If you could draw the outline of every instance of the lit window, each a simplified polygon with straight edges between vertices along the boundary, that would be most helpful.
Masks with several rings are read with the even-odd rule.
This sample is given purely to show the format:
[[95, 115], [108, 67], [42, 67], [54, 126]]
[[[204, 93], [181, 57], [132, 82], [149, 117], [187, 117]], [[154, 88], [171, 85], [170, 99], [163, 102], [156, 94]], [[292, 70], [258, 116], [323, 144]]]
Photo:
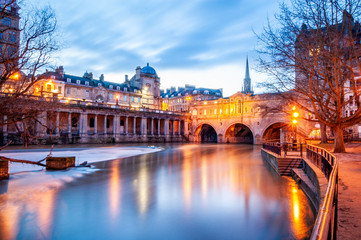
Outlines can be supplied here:
[[16, 42], [16, 33], [13, 31], [9, 31], [9, 41], [12, 42]]
[[204, 110], [204, 115], [207, 115], [207, 110]]
[[216, 116], [217, 112], [217, 109], [214, 109], [214, 113]]
[[3, 17], [5, 18], [1, 19], [1, 23], [5, 25], [10, 26], [11, 24], [11, 19], [7, 17]]
[[62, 87], [60, 85], [58, 88], [58, 93], [61, 93], [62, 91]]

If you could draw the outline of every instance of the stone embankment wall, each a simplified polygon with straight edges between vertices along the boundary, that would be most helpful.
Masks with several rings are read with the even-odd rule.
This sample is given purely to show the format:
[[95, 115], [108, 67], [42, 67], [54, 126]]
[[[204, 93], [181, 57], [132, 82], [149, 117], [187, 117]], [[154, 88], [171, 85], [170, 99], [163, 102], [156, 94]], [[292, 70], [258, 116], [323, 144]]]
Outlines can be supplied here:
[[[317, 215], [320, 207], [320, 203], [322, 203], [327, 189], [327, 180], [323, 173], [316, 166], [306, 159], [302, 158], [302, 163], [300, 167], [291, 169], [291, 175], [293, 179], [297, 182], [300, 187], [312, 203], [314, 210]], [[280, 173], [279, 160], [285, 159], [269, 151], [262, 149], [261, 151], [262, 159], [270, 165], [277, 173], [281, 175]]]

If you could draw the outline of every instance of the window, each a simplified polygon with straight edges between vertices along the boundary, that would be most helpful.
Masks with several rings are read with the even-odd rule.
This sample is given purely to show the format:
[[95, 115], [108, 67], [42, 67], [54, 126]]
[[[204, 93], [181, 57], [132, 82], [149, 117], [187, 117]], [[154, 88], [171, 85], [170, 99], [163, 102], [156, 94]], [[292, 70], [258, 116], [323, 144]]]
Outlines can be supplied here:
[[51, 79], [54, 79], [55, 81], [55, 75], [54, 77], [52, 74]]
[[62, 91], [62, 87], [60, 85], [58, 88], [58, 93], [61, 93]]
[[94, 118], [90, 118], [89, 125], [90, 128], [94, 128], [95, 124], [95, 122]]
[[13, 31], [9, 31], [9, 41], [12, 42], [16, 42], [16, 33]]
[[109, 85], [109, 89], [113, 89], [113, 85]]
[[3, 36], [3, 32], [0, 32], [0, 38], [2, 41], [4, 37]]
[[134, 97], [132, 95], [131, 100], [131, 102], [134, 102]]
[[85, 81], [85, 85], [88, 86], [89, 86], [89, 82], [87, 81]]
[[115, 88], [119, 91], [120, 91], [120, 87], [118, 86]]
[[71, 79], [69, 78], [67, 78], [67, 82], [70, 83], [71, 83]]
[[100, 83], [98, 83], [98, 86], [102, 86], [102, 84]]
[[217, 112], [217, 109], [214, 109], [214, 113], [216, 116]]
[[80, 84], [82, 82], [80, 80], [76, 80], [76, 84]]
[[204, 94], [209, 94], [209, 92], [210, 91], [206, 90], [205, 89]]
[[111, 99], [113, 99], [113, 94], [110, 94], [109, 97]]
[[69, 88], [67, 88], [67, 94], [70, 95], [71, 91], [71, 89]]
[[139, 96], [138, 98], [138, 102], [140, 103], [141, 102], [141, 98]]
[[204, 115], [207, 115], [207, 110], [204, 110]]
[[127, 88], [125, 86], [124, 91], [127, 91]]
[[127, 96], [124, 96], [124, 101], [127, 101]]
[[106, 128], [109, 128], [110, 126], [110, 119], [107, 118], [106, 124]]
[[5, 25], [10, 26], [11, 24], [11, 19], [7, 17], [3, 17], [5, 18], [1, 19], [1, 23]]
[[73, 117], [72, 120], [72, 127], [74, 127], [74, 128], [78, 126], [78, 121], [76, 117]]
[[13, 47], [9, 47], [8, 50], [8, 56], [13, 57], [16, 52], [16, 49]]
[[134, 89], [134, 92], [137, 93], [137, 91], [138, 90]]
[[52, 89], [51, 84], [47, 84], [47, 92], [51, 92]]

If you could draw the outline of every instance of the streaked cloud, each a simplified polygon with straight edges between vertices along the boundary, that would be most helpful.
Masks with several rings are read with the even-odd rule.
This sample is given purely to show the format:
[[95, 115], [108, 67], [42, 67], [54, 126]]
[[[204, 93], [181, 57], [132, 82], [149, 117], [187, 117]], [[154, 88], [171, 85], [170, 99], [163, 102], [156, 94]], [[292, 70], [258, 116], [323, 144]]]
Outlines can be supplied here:
[[241, 85], [245, 64], [245, 58], [248, 53], [251, 59], [254, 55], [253, 51], [257, 42], [252, 29], [259, 31], [266, 22], [267, 14], [272, 15], [278, 5], [275, 1], [259, 0], [250, 1], [240, 0], [194, 0], [190, 1], [166, 0], [108, 0], [98, 1], [94, 0], [80, 1], [63, 0], [59, 1], [49, 0], [32, 0], [39, 5], [49, 3], [56, 11], [65, 45], [57, 57], [58, 64], [63, 65], [67, 74], [82, 75], [86, 70], [92, 71], [96, 77], [103, 73], [108, 81], [124, 81], [124, 74], [132, 75], [136, 66], [144, 66], [148, 61], [156, 69], [163, 87], [183, 85], [190, 79], [193, 85], [218, 88], [224, 88], [224, 92], [228, 95], [237, 90], [241, 90]]

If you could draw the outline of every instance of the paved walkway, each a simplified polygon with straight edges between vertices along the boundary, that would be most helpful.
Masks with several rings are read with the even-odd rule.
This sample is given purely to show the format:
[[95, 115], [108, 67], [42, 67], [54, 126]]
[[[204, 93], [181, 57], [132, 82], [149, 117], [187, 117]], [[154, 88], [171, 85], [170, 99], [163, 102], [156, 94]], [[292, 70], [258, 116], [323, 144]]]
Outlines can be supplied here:
[[338, 228], [337, 233], [338, 239], [361, 239], [361, 153], [346, 153], [342, 154], [335, 154], [339, 162], [339, 184], [338, 207]]
[[[339, 183], [338, 206], [338, 220], [337, 239], [361, 239], [361, 143], [351, 143], [346, 145], [346, 149], [347, 153], [337, 153], [333, 154], [337, 157], [339, 164]], [[332, 150], [332, 145], [321, 146], [329, 150]]]

